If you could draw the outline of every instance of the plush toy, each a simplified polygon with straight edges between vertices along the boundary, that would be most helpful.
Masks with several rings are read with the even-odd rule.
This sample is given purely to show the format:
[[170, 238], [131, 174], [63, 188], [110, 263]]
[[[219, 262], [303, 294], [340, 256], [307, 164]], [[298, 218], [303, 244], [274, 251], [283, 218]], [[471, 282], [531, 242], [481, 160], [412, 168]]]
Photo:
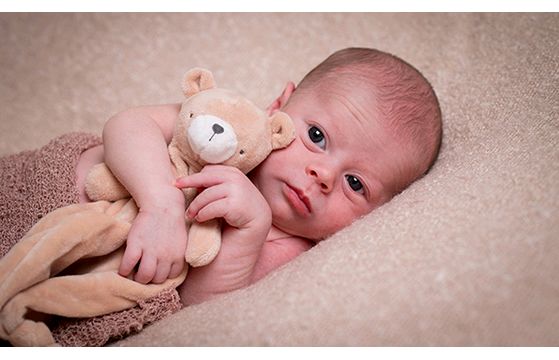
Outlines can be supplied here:
[[[141, 301], [152, 297], [167, 289], [176, 287], [184, 281], [187, 273], [187, 266], [176, 279], [168, 279], [162, 284], [141, 284], [118, 275], [118, 269], [124, 250], [124, 244], [131, 224], [137, 215], [138, 207], [104, 164], [93, 168], [86, 181], [86, 192], [95, 202], [71, 205], [49, 213], [34, 225], [30, 230], [0, 261], [0, 338], [8, 340], [14, 345], [54, 345], [54, 339], [44, 320], [44, 315], [56, 315], [75, 318], [97, 316], [134, 307]], [[183, 86], [185, 97], [169, 149], [170, 158], [178, 177], [198, 172], [207, 164], [225, 164], [237, 167], [246, 173], [255, 167], [273, 150], [287, 146], [294, 139], [294, 128], [290, 118], [285, 113], [277, 112], [270, 117], [244, 98], [226, 90], [216, 88], [212, 75], [208, 70], [194, 69], [187, 73]], [[203, 224], [191, 223], [189, 233], [189, 240], [185, 257], [189, 265], [198, 266], [209, 263], [218, 252], [221, 242], [220, 222], [211, 221]], [[196, 196], [195, 189], [185, 189], [187, 205]]]
[[[294, 126], [288, 115], [282, 112], [276, 112], [269, 119], [266, 113], [244, 98], [228, 90], [216, 88], [212, 73], [204, 69], [196, 68], [187, 72], [183, 85], [183, 92], [187, 99], [182, 105], [178, 121], [169, 148], [170, 159], [176, 170], [177, 177], [188, 175], [198, 172], [207, 164], [222, 164], [236, 167], [246, 174], [265, 159], [271, 151], [289, 145], [294, 138]], [[185, 257], [187, 263], [195, 267], [208, 264], [216, 256], [221, 244], [221, 229], [219, 220], [213, 220], [200, 224], [195, 222], [190, 226], [188, 245]], [[86, 181], [86, 191], [90, 199], [114, 201], [129, 197], [129, 193], [112, 174], [105, 164], [98, 164], [89, 174]], [[183, 189], [187, 207], [196, 194], [196, 189]]]

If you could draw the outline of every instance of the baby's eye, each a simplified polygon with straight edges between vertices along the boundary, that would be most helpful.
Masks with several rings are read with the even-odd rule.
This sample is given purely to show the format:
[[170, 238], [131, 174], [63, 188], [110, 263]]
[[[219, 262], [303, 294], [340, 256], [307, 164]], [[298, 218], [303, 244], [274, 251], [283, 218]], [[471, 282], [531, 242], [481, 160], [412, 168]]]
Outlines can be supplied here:
[[315, 126], [311, 126], [308, 131], [308, 133], [309, 137], [312, 142], [317, 144], [321, 149], [325, 149], [326, 145], [326, 140], [322, 130]]
[[349, 185], [352, 190], [359, 193], [363, 193], [364, 192], [363, 185], [359, 179], [352, 175], [345, 175], [346, 179]]

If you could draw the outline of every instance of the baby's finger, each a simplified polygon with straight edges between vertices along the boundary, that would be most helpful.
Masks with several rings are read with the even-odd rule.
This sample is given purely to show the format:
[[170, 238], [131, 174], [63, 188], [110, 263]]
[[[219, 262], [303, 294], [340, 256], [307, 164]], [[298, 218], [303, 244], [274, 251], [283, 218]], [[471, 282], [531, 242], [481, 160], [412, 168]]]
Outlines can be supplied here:
[[149, 283], [154, 277], [156, 272], [157, 262], [155, 258], [151, 257], [143, 256], [138, 270], [134, 277], [134, 280], [143, 284]]
[[155, 274], [151, 282], [157, 284], [163, 283], [169, 277], [169, 273], [172, 266], [168, 263], [162, 262], [158, 262]]
[[128, 246], [126, 248], [118, 271], [121, 276], [128, 277], [132, 272], [137, 263], [141, 258], [142, 252], [139, 248]]
[[228, 196], [227, 189], [223, 186], [217, 186], [208, 188], [204, 190], [199, 194], [195, 197], [189, 206], [186, 211], [186, 215], [191, 219], [195, 217], [200, 209], [206, 206], [212, 202], [222, 199]]
[[212, 219], [219, 218], [226, 218], [228, 214], [229, 209], [228, 202], [226, 198], [209, 203], [198, 211], [195, 217], [196, 221], [200, 222], [204, 222]]
[[183, 177], [181, 177], [175, 180], [175, 186], [179, 188], [205, 188], [213, 186], [222, 183], [223, 181], [222, 177], [216, 175], [208, 172], [202, 172]]
[[180, 275], [185, 265], [183, 260], [179, 262], [175, 262], [171, 265], [171, 269], [169, 273], [169, 278], [171, 279], [175, 278]]

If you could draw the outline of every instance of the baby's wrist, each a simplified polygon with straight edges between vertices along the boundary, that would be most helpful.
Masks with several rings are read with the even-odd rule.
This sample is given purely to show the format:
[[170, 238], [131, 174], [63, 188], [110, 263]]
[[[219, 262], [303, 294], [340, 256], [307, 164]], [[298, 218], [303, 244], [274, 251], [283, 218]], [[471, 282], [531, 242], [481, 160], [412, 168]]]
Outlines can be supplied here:
[[244, 226], [245, 229], [249, 229], [254, 235], [257, 239], [263, 236], [265, 238], [269, 231], [272, 225], [272, 215], [271, 210], [268, 205], [264, 207], [260, 208], [256, 216]]
[[173, 186], [159, 188], [155, 191], [144, 195], [140, 201], [136, 200], [141, 211], [148, 212], [166, 212], [173, 210], [179, 213], [183, 216], [185, 209], [185, 199], [182, 191]]

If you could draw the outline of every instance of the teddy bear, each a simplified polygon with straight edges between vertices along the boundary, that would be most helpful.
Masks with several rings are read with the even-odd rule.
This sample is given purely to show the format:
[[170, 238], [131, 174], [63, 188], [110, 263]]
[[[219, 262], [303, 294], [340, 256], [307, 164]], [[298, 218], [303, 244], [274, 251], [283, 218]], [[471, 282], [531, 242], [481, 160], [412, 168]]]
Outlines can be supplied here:
[[[141, 284], [117, 274], [129, 229], [138, 212], [137, 206], [126, 190], [112, 174], [106, 165], [100, 164], [92, 169], [86, 178], [86, 192], [93, 202], [71, 205], [57, 209], [43, 217], [28, 232], [0, 261], [0, 338], [8, 340], [14, 345], [33, 346], [55, 345], [55, 341], [44, 319], [43, 315], [55, 315], [74, 318], [92, 317], [128, 309], [166, 290], [175, 288], [183, 282], [189, 269], [187, 265], [179, 276], [159, 284]], [[290, 116], [279, 111], [270, 116], [243, 97], [231, 91], [216, 87], [212, 73], [207, 70], [196, 68], [187, 72], [182, 87], [185, 96], [168, 150], [177, 177], [199, 172], [206, 164], [221, 164], [234, 166], [247, 173], [267, 157], [271, 151], [288, 146], [294, 138], [295, 131]], [[192, 266], [200, 266], [209, 263], [218, 253], [221, 242], [221, 229], [218, 219], [206, 223], [190, 223], [185, 261]], [[196, 189], [183, 189], [187, 205], [196, 195]]]
[[[177, 176], [183, 176], [198, 172], [207, 164], [222, 164], [236, 167], [246, 174], [266, 158], [271, 151], [288, 146], [294, 138], [294, 126], [289, 116], [281, 111], [276, 112], [270, 117], [262, 110], [243, 97], [229, 90], [217, 88], [211, 71], [199, 68], [195, 68], [187, 72], [182, 87], [186, 99], [182, 105], [177, 123], [168, 149], [171, 161], [175, 168]], [[221, 228], [219, 220], [210, 220], [202, 224], [194, 222], [190, 225], [188, 246], [185, 256], [186, 262], [195, 267], [206, 265], [216, 256], [221, 244]], [[86, 179], [86, 193], [90, 199], [114, 201], [129, 197], [128, 191], [119, 183], [105, 164], [99, 164], [92, 169]], [[187, 207], [196, 194], [196, 189], [183, 189]]]

